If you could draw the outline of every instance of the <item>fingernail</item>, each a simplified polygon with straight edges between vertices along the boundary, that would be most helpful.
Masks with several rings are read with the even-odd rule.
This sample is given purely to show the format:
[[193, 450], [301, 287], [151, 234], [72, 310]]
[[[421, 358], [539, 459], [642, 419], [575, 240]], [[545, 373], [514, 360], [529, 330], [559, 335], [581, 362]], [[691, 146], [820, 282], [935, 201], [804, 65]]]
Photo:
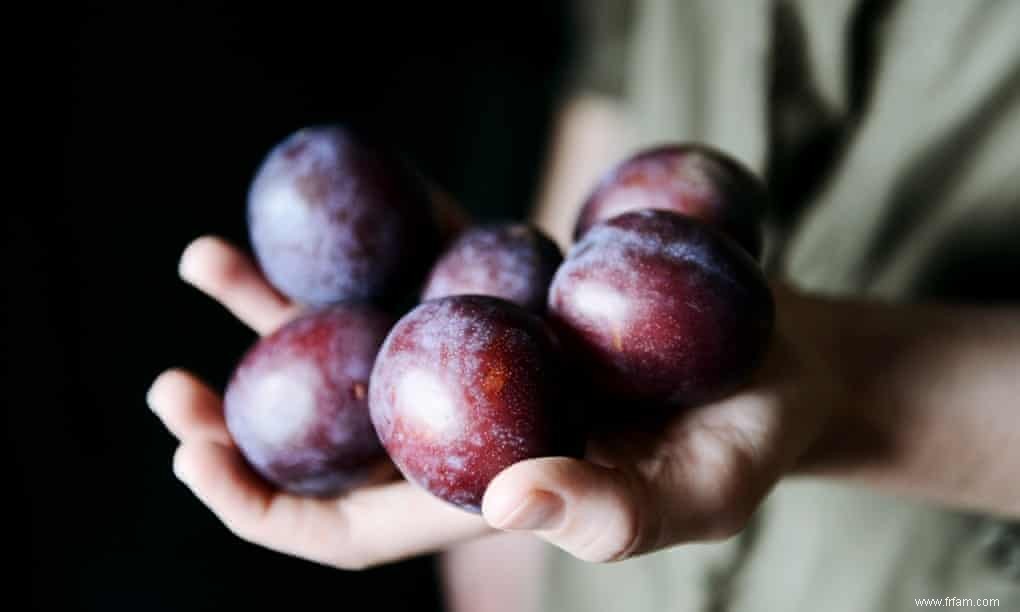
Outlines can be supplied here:
[[207, 240], [203, 238], [197, 238], [187, 245], [181, 255], [178, 261], [178, 274], [180, 278], [189, 283], [193, 283], [194, 252], [196, 248], [200, 248]]
[[172, 465], [173, 472], [179, 481], [186, 485], [189, 485], [189, 475], [183, 465], [183, 463], [176, 455]]
[[172, 368], [164, 371], [157, 376], [150, 386], [146, 393], [145, 399], [146, 403], [151, 410], [155, 411], [155, 401], [158, 395], [155, 391], [169, 379], [176, 374], [177, 370]]
[[155, 396], [154, 392], [161, 378], [157, 378], [152, 384], [146, 392], [145, 401], [150, 410], [156, 411], [155, 410], [154, 402]]
[[510, 506], [510, 510], [504, 514], [497, 511], [492, 519], [493, 526], [500, 529], [513, 530], [544, 530], [552, 528], [559, 520], [564, 505], [562, 499], [556, 494], [546, 491], [535, 490], [528, 493], [522, 502], [514, 506]]
[[178, 263], [177, 273], [180, 278], [186, 282], [191, 283], [191, 271], [190, 257], [187, 249], [182, 255]]

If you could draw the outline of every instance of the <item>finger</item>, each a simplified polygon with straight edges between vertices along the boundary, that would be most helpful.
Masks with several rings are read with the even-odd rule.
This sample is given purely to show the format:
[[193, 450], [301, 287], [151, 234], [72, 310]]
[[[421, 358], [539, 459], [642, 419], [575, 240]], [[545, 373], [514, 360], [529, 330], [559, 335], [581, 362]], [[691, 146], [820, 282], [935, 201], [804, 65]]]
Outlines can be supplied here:
[[[766, 446], [774, 448], [764, 437], [776, 435], [775, 430], [764, 431], [753, 417], [734, 417], [727, 406], [704, 407], [705, 411], [727, 413], [699, 419], [695, 424], [681, 419], [675, 430], [661, 434], [666, 443], [646, 456], [629, 457], [627, 461], [612, 462], [617, 468], [568, 458], [544, 458], [517, 463], [495, 477], [483, 498], [483, 515], [495, 528], [529, 530], [580, 559], [595, 562], [617, 561], [688, 541], [722, 539], [735, 534], [745, 525], [762, 497], [778, 478], [778, 452], [765, 450]], [[757, 408], [744, 405], [738, 407], [753, 413]]]
[[647, 511], [648, 498], [642, 484], [625, 472], [574, 459], [552, 457], [520, 462], [503, 471], [491, 482], [483, 499], [483, 515], [492, 526], [502, 529], [533, 531], [542, 538], [585, 561], [604, 562], [626, 558], [640, 549], [658, 526], [650, 521], [655, 515]]
[[221, 400], [217, 394], [194, 376], [182, 370], [172, 369], [164, 372], [157, 377], [147, 394], [147, 401], [150, 407], [174, 436], [181, 440], [206, 440], [229, 446], [232, 442], [223, 418]]
[[179, 265], [179, 273], [182, 278], [222, 304], [243, 322], [260, 334], [268, 334], [297, 315], [300, 307], [275, 290], [265, 279], [252, 260], [236, 248], [218, 237], [204, 236], [193, 241], [183, 252]]
[[244, 539], [281, 552], [326, 564], [349, 569], [358, 569], [436, 550], [489, 531], [483, 520], [439, 501], [405, 481], [356, 489], [336, 499], [329, 500], [283, 494], [271, 488], [250, 469], [236, 451], [214, 443], [183, 443], [175, 457], [175, 471], [201, 501], [211, 509], [230, 530]]
[[407, 481], [400, 481], [381, 486], [356, 489], [338, 501], [343, 508], [347, 523], [346, 538], [333, 544], [333, 551], [346, 546], [357, 558], [348, 557], [340, 559], [359, 567], [374, 565], [412, 556], [439, 551], [460, 542], [493, 532], [479, 515], [467, 512], [442, 501]]

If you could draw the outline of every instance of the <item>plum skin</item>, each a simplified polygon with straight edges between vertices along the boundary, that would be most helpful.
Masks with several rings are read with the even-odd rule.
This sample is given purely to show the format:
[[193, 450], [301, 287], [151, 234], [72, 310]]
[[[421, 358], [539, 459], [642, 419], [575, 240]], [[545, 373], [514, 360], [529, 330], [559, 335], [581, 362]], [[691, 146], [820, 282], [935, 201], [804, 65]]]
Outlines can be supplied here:
[[437, 255], [441, 238], [434, 206], [422, 177], [391, 152], [342, 126], [330, 125], [300, 129], [275, 147], [263, 161], [249, 189], [247, 215], [250, 238], [259, 266], [272, 285], [298, 303], [318, 306], [346, 301], [394, 302], [417, 290], [430, 262]]
[[767, 194], [760, 180], [736, 160], [722, 152], [704, 145], [685, 143], [657, 147], [645, 150], [625, 160], [610, 170], [584, 202], [575, 226], [574, 237], [576, 241], [594, 224], [627, 212], [644, 209], [668, 210], [696, 218], [712, 225], [735, 240], [756, 259], [762, 254], [762, 236], [761, 221], [767, 201]]
[[229, 433], [251, 467], [270, 483], [287, 492], [310, 496], [333, 496], [366, 481], [377, 470], [385, 455], [372, 426], [368, 410], [368, 388], [370, 372], [377, 352], [394, 320], [391, 316], [361, 305], [334, 305], [305, 314], [256, 342], [241, 360], [229, 382], [224, 397], [224, 412]]
[[730, 239], [700, 221], [662, 210], [644, 210], [625, 214], [593, 226], [571, 250], [553, 280], [549, 297], [550, 316], [572, 355], [583, 361], [593, 385], [618, 403], [642, 406], [641, 411], [690, 406], [717, 399], [744, 383], [764, 355], [774, 324], [774, 303], [766, 280], [754, 260]]
[[397, 468], [408, 479], [443, 500], [465, 510], [478, 513], [486, 486], [499, 472], [518, 461], [542, 456], [579, 454], [582, 434], [572, 419], [571, 404], [559, 375], [562, 369], [552, 336], [542, 320], [514, 304], [491, 296], [463, 295], [425, 301], [402, 318], [392, 329], [377, 357], [370, 384], [370, 413], [380, 439]]
[[474, 294], [494, 296], [508, 300], [538, 314], [545, 312], [549, 284], [563, 258], [560, 249], [549, 237], [533, 226], [523, 223], [512, 223], [471, 228], [462, 233], [437, 260], [427, 278], [422, 295], [422, 301], [452, 295]]

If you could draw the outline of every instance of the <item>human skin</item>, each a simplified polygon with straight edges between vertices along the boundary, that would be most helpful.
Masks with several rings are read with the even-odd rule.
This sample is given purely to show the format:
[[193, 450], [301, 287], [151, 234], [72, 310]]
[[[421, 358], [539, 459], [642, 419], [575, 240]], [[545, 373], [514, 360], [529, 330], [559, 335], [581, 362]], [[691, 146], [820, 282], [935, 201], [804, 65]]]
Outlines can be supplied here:
[[[585, 459], [547, 458], [518, 463], [497, 476], [487, 490], [481, 518], [453, 509], [403, 481], [372, 485], [331, 501], [292, 497], [266, 487], [244, 464], [225, 431], [218, 395], [192, 375], [174, 369], [160, 376], [149, 391], [149, 404], [181, 443], [174, 458], [175, 472], [232, 531], [253, 543], [346, 570], [360, 568], [428, 552], [451, 550], [444, 562], [451, 605], [454, 610], [528, 609], [539, 579], [540, 564], [512, 563], [524, 573], [512, 574], [504, 563], [487, 570], [502, 573], [499, 588], [477, 590], [479, 575], [467, 576], [465, 564], [489, 551], [537, 560], [534, 539], [506, 535], [477, 539], [500, 529], [531, 533], [581, 559], [598, 562], [616, 560], [687, 542], [724, 538], [738, 532], [764, 496], [782, 477], [801, 476], [847, 481], [945, 505], [1020, 518], [1020, 492], [1014, 475], [1020, 471], [1020, 367], [1020, 314], [1017, 309], [929, 305], [894, 305], [817, 297], [776, 282], [777, 326], [771, 349], [753, 381], [733, 396], [678, 415], [660, 435], [594, 440]], [[189, 246], [181, 260], [181, 276], [225, 306], [259, 333], [267, 333], [294, 316], [299, 309], [270, 288], [247, 256], [219, 239], [203, 238]], [[538, 222], [556, 238], [569, 234], [569, 216], [558, 205], [538, 211]], [[583, 133], [612, 127], [589, 118], [572, 128]], [[568, 203], [569, 188], [550, 182], [546, 188]], [[564, 167], [555, 153], [552, 168]]]

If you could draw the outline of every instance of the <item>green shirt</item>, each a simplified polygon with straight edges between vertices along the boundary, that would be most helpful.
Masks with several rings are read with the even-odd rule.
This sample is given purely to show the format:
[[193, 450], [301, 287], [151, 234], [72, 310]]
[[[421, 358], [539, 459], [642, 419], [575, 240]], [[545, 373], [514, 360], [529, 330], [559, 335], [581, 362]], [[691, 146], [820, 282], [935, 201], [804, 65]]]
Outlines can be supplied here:
[[[773, 200], [768, 219], [766, 261], [769, 272], [808, 290], [837, 295], [864, 295], [893, 300], [929, 299], [1020, 303], [1020, 1], [966, 0], [863, 1], [851, 0], [649, 0], [631, 4], [618, 0], [581, 0], [586, 51], [578, 71], [581, 86], [620, 96], [637, 130], [631, 151], [662, 141], [701, 141], [728, 151], [767, 179]], [[894, 611], [919, 609], [915, 598], [997, 598], [999, 610], [1020, 610], [1020, 523], [956, 511], [828, 482], [803, 479], [782, 482], [739, 536], [722, 543], [685, 545], [617, 564], [590, 565], [552, 551], [544, 605], [550, 611]]]

